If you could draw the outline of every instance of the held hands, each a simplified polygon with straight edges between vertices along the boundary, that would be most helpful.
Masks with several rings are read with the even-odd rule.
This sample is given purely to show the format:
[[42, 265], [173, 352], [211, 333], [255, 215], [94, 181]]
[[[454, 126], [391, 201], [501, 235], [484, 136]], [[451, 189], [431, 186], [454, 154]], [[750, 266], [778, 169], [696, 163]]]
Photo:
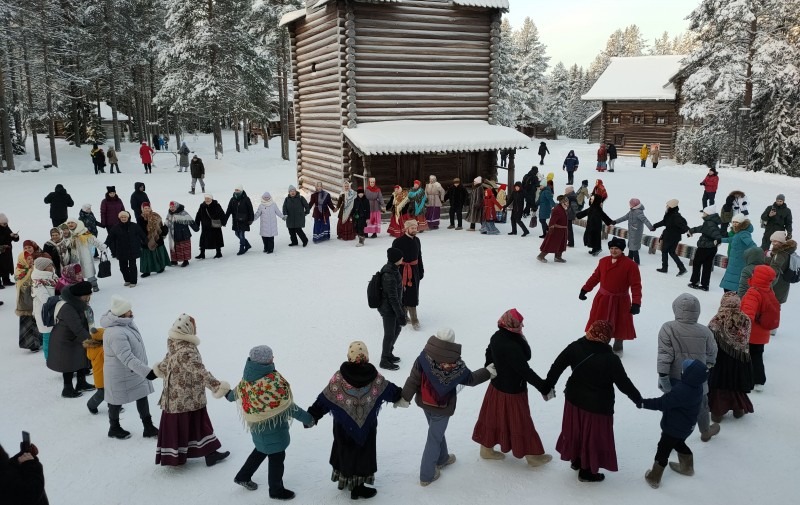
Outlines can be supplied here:
[[487, 364], [486, 369], [490, 375], [490, 379], [494, 379], [497, 375], [497, 372], [496, 367], [494, 363], [492, 363], [488, 365]]
[[152, 370], [147, 374], [146, 378], [151, 381], [155, 380], [157, 377], [154, 371], [154, 370], [150, 369]]
[[587, 300], [587, 292], [583, 290], [580, 290], [580, 293], [578, 298], [583, 301]]
[[630, 313], [633, 315], [636, 315], [640, 313], [640, 304], [632, 304], [630, 309]]
[[658, 387], [662, 392], [667, 393], [671, 391], [671, 384], [670, 379], [668, 375], [664, 375], [666, 376], [660, 376], [658, 380]]
[[409, 402], [402, 398], [401, 397], [398, 401], [393, 404], [394, 409], [395, 408], [408, 408], [410, 404], [409, 403]]
[[552, 389], [545, 395], [543, 394], [542, 396], [544, 400], [544, 401], [548, 401], [554, 398], [555, 398], [556, 394], [554, 389]]

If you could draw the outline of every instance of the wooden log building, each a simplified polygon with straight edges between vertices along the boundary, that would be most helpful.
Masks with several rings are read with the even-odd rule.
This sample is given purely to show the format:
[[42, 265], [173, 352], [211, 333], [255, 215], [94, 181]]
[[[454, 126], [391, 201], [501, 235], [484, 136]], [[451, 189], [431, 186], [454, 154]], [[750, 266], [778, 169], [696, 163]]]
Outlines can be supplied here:
[[496, 73], [502, 12], [507, 12], [509, 0], [307, 0], [305, 9], [286, 14], [280, 22], [290, 30], [297, 146], [298, 183], [309, 189], [319, 180], [332, 193], [339, 194], [344, 179], [351, 179], [355, 186], [363, 184], [363, 177], [375, 176], [386, 192], [395, 184], [409, 187], [415, 179], [426, 181], [429, 175], [436, 175], [441, 182], [457, 177], [467, 181], [478, 175], [496, 179], [497, 150], [527, 148], [531, 139], [513, 129], [496, 125], [493, 116], [496, 100]]
[[589, 91], [582, 96], [582, 100], [601, 102], [601, 109], [585, 122], [590, 128], [590, 142], [615, 143], [619, 154], [637, 155], [642, 145], [659, 143], [662, 157], [672, 158], [676, 135], [682, 122], [678, 110], [680, 100], [672, 79], [679, 71], [682, 54], [661, 56], [613, 57], [609, 65]]

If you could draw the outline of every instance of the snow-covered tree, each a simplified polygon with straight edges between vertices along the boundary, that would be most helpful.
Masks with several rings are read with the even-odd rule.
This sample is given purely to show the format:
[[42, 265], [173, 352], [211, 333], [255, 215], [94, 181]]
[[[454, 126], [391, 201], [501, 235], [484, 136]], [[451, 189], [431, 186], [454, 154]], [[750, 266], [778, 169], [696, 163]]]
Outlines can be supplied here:
[[507, 18], [505, 18], [502, 24], [500, 45], [498, 59], [497, 92], [497, 109], [494, 116], [497, 123], [505, 126], [514, 127], [518, 124], [519, 119], [531, 117], [532, 112], [527, 104], [527, 90], [521, 86], [517, 78], [519, 65], [515, 58], [516, 52], [513, 37], [513, 30]]
[[568, 119], [569, 110], [571, 103], [570, 75], [561, 61], [553, 69], [548, 79], [549, 87], [546, 101], [545, 102], [545, 115], [546, 123], [555, 130], [556, 134], [563, 135], [567, 133], [569, 120]]
[[530, 18], [526, 17], [520, 29], [513, 32], [513, 59], [516, 65], [516, 80], [525, 95], [525, 103], [528, 110], [520, 112], [519, 121], [525, 123], [544, 123], [547, 112], [543, 105], [547, 87], [545, 75], [550, 58], [546, 54], [546, 46], [541, 42], [537, 27]]
[[597, 55], [589, 67], [589, 75], [592, 80], [596, 80], [609, 65], [611, 57], [620, 57], [641, 56], [644, 52], [646, 43], [638, 26], [634, 24], [622, 29], [615, 30], [609, 37], [606, 44], [606, 48]]

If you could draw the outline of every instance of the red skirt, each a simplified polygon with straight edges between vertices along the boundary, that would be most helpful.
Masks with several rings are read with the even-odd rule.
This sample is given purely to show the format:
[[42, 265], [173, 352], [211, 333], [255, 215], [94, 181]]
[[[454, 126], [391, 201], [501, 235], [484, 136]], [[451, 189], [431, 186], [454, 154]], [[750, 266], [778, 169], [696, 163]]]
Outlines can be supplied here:
[[221, 448], [221, 444], [214, 434], [212, 425], [207, 413], [206, 407], [194, 411], [175, 414], [162, 412], [159, 429], [157, 445], [157, 451], [155, 463], [164, 466], [176, 466], [185, 464], [187, 458], [194, 458], [205, 457]]
[[187, 261], [191, 259], [191, 240], [183, 240], [185, 241], [174, 242], [174, 249], [170, 251], [170, 255], [171, 261], [179, 262], [183, 261]]
[[341, 240], [354, 240], [356, 235], [353, 223], [352, 218], [344, 222], [340, 221], [337, 224], [337, 238]]
[[561, 459], [565, 461], [580, 461], [581, 468], [588, 469], [593, 473], [598, 473], [600, 467], [613, 472], [618, 470], [613, 427], [613, 415], [608, 415], [592, 413], [575, 406], [568, 401], [565, 401], [562, 424], [562, 430], [556, 445], [556, 449], [561, 455]]
[[418, 231], [421, 232], [428, 230], [428, 224], [427, 222], [424, 214], [420, 214], [415, 218], [418, 224]]
[[754, 408], [747, 394], [743, 392], [719, 389], [710, 389], [708, 397], [710, 412], [716, 416], [723, 416], [729, 411], [742, 411], [746, 413], [754, 413]]
[[401, 237], [404, 233], [404, 223], [408, 218], [407, 214], [402, 214], [399, 218], [393, 213], [389, 225], [387, 232], [392, 236], [396, 238]]
[[472, 437], [473, 441], [490, 448], [499, 444], [503, 454], [511, 451], [514, 457], [521, 458], [527, 455], [539, 455], [544, 454], [544, 447], [534, 425], [530, 412], [527, 392], [512, 394], [503, 393], [490, 384], [486, 392]]

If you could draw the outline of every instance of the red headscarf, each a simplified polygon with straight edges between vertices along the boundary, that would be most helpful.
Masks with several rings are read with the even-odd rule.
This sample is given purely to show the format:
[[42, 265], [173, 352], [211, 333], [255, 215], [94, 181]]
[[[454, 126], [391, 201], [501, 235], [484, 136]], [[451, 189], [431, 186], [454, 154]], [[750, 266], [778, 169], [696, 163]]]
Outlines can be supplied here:
[[595, 320], [586, 333], [587, 340], [608, 344], [612, 337], [613, 329], [609, 321], [604, 320]]
[[523, 323], [524, 317], [518, 312], [516, 308], [512, 308], [504, 313], [503, 314], [498, 321], [498, 326], [512, 332], [520, 334], [522, 333]]

